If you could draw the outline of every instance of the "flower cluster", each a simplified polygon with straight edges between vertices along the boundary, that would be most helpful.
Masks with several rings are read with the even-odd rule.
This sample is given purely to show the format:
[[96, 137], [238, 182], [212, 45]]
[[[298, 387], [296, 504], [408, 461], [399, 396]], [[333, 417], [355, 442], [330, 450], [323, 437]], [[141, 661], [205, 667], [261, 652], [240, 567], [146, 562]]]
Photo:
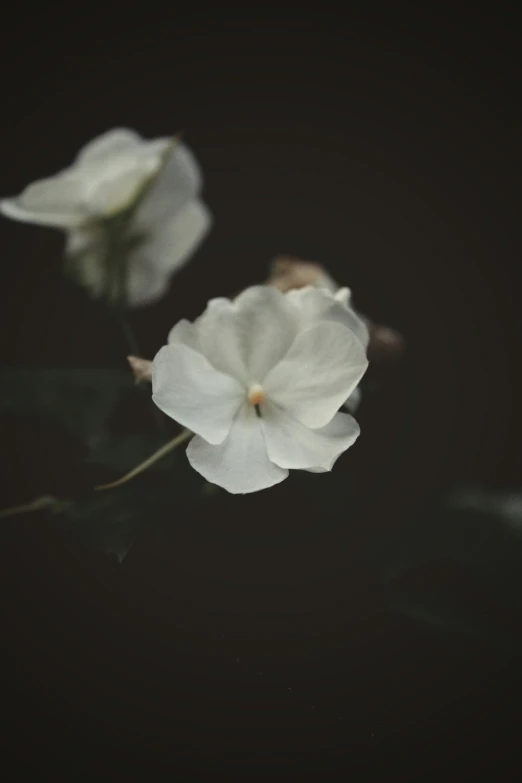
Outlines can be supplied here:
[[[190, 439], [187, 449], [188, 461], [204, 478], [234, 494], [250, 493], [281, 483], [293, 468], [318, 473], [331, 470], [338, 457], [356, 441], [360, 429], [352, 415], [360, 400], [360, 381], [368, 366], [372, 324], [354, 309], [350, 289], [340, 287], [320, 265], [282, 256], [274, 261], [266, 284], [249, 287], [234, 299], [213, 298], [193, 324], [183, 319], [176, 324], [152, 362], [136, 356], [128, 357], [137, 381], [151, 383], [154, 405], [186, 429], [174, 442]], [[102, 298], [108, 305], [137, 306], [152, 303], [166, 293], [172, 274], [192, 256], [212, 225], [212, 218], [201, 198], [202, 176], [194, 156], [177, 136], [146, 140], [133, 131], [119, 127], [89, 142], [78, 154], [73, 164], [53, 177], [30, 184], [19, 196], [0, 200], [0, 212], [13, 219], [60, 229], [65, 233], [66, 267], [94, 298]]]

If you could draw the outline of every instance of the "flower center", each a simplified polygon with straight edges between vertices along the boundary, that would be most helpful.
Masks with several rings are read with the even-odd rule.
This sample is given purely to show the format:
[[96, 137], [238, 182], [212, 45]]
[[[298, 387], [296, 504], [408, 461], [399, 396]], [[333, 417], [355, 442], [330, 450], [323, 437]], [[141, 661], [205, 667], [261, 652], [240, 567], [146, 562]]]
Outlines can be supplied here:
[[260, 405], [264, 402], [265, 398], [264, 390], [261, 385], [256, 383], [250, 386], [247, 394], [248, 400], [250, 404], [256, 407]]

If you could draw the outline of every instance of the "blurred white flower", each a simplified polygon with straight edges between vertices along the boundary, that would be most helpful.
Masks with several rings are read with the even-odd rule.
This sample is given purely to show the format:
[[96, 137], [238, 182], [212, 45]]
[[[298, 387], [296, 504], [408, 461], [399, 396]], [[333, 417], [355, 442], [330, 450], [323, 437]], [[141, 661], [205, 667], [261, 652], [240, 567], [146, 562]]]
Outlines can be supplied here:
[[287, 477], [289, 469], [302, 469], [320, 473], [331, 470], [336, 460], [359, 436], [359, 426], [350, 415], [337, 412], [360, 380], [368, 365], [363, 344], [342, 306], [342, 302], [323, 290], [313, 288], [284, 294], [271, 285], [249, 287], [233, 301], [225, 298], [212, 299], [203, 314], [193, 324], [183, 319], [170, 332], [167, 345], [160, 349], [152, 364], [153, 400], [162, 411], [196, 434], [187, 447], [187, 456], [192, 466], [209, 481], [233, 493], [249, 493], [272, 486]]
[[48, 225], [64, 229], [79, 228], [122, 211], [132, 204], [145, 182], [159, 170], [164, 153], [168, 150], [172, 140], [168, 138], [146, 141], [133, 131], [125, 129], [114, 129], [92, 140], [78, 154], [73, 164], [52, 177], [38, 181], [26, 187], [18, 197], [3, 199], [0, 203], [2, 211], [6, 216], [26, 222]]
[[111, 268], [125, 256], [126, 299], [128, 304], [137, 306], [154, 301], [165, 292], [172, 272], [188, 260], [211, 227], [211, 214], [198, 196], [202, 186], [201, 175], [197, 162], [187, 147], [171, 136], [147, 141], [130, 129], [114, 129], [92, 140], [79, 152], [73, 165], [54, 176], [31, 184], [17, 197], [0, 200], [0, 210], [5, 216], [21, 221], [59, 228], [66, 232], [66, 254], [72, 274], [96, 297], [116, 297], [117, 276]]

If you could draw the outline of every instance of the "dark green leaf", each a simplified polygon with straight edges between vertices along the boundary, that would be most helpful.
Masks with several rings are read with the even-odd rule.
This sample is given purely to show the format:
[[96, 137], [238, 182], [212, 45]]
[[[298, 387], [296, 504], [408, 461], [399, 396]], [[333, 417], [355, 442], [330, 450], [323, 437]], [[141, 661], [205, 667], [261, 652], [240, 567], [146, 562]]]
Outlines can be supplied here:
[[190, 523], [200, 506], [213, 500], [203, 492], [204, 481], [189, 465], [181, 447], [180, 453], [175, 454], [164, 472], [160, 474], [149, 471], [116, 488], [90, 492], [77, 499], [60, 514], [55, 516], [61, 526], [86, 544], [102, 552], [116, 556], [119, 562], [123, 560], [138, 537], [163, 530], [168, 533], [175, 525]]
[[100, 369], [4, 368], [0, 371], [0, 414], [35, 415], [51, 419], [72, 435], [81, 439], [84, 444], [89, 445], [94, 444], [105, 435], [107, 422], [119, 400], [134, 386], [132, 375], [124, 370]]
[[117, 490], [91, 493], [77, 500], [59, 516], [59, 523], [86, 544], [106, 554], [114, 555], [117, 559], [121, 563], [145, 525], [154, 519], [155, 506], [153, 494], [145, 492], [142, 485], [130, 485]]
[[520, 567], [522, 544], [521, 539], [495, 516], [475, 512], [450, 510], [442, 508], [420, 520], [403, 532], [395, 546], [390, 547], [381, 565], [385, 595], [390, 608], [415, 622], [454, 634], [480, 640], [488, 645], [502, 648], [507, 652], [519, 649], [522, 643], [519, 630], [522, 617], [522, 574]]
[[441, 566], [439, 570], [427, 569], [413, 569], [386, 587], [386, 596], [388, 605], [392, 611], [400, 614], [417, 624], [430, 628], [438, 634], [445, 634], [454, 640], [464, 637], [486, 645], [506, 653], [513, 653], [521, 641], [517, 637], [517, 624], [515, 618], [508, 616], [501, 604], [492, 600], [486, 585], [481, 584], [467, 572], [448, 572], [447, 566]]

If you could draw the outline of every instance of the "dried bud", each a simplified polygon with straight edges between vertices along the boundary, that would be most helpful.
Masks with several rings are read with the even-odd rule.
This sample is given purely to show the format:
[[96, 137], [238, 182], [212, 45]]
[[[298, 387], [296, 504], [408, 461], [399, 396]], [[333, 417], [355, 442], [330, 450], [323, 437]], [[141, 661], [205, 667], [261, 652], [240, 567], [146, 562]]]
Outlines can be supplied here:
[[[327, 289], [335, 293], [339, 290], [339, 286], [321, 265], [314, 262], [304, 261], [294, 257], [286, 256], [279, 256], [274, 259], [271, 265], [270, 274], [267, 283], [276, 287], [283, 292], [308, 286]], [[361, 313], [357, 313], [368, 329], [370, 337], [368, 348], [368, 356], [372, 362], [379, 364], [389, 364], [398, 360], [402, 355], [405, 347], [403, 337], [396, 331], [386, 326], [375, 323]]]
[[152, 362], [138, 357], [128, 356], [127, 358], [136, 380], [136, 383], [147, 382], [152, 382]]
[[370, 334], [370, 339], [368, 351], [370, 360], [380, 363], [392, 363], [399, 359], [402, 355], [405, 347], [403, 338], [400, 333], [386, 326], [380, 325], [367, 321]]
[[316, 263], [301, 260], [296, 258], [285, 256], [280, 256], [273, 260], [270, 275], [267, 282], [276, 287], [283, 292], [308, 286], [312, 286], [320, 288], [326, 288], [335, 292], [339, 287], [322, 266]]

